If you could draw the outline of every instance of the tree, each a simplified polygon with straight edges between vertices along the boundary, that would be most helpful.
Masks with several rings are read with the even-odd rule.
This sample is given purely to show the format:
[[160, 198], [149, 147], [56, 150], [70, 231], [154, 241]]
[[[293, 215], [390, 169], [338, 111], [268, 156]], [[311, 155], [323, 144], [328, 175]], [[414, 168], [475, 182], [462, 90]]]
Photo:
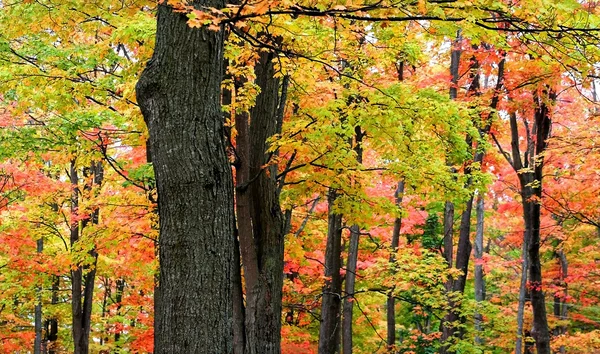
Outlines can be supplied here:
[[[187, 23], [187, 17], [163, 2], [158, 8], [156, 42], [154, 53], [136, 86], [138, 102], [150, 133], [150, 148], [159, 197], [158, 208], [160, 219], [159, 254], [160, 274], [155, 303], [155, 353], [229, 353], [232, 348], [232, 284], [234, 236], [233, 189], [230, 165], [225, 152], [224, 125], [220, 102], [223, 71], [223, 31], [190, 28]], [[224, 1], [192, 1], [191, 6], [224, 8]]]

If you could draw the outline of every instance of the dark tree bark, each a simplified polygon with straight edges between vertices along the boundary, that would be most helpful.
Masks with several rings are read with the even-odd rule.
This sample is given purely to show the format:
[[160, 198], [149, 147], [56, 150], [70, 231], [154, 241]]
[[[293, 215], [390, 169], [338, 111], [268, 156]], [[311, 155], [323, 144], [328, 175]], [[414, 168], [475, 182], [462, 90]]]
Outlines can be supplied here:
[[523, 354], [524, 321], [524, 314], [525, 306], [527, 295], [527, 271], [529, 267], [528, 246], [528, 239], [524, 237], [523, 241], [521, 255], [521, 275], [519, 293], [518, 299], [517, 320], [517, 330], [515, 350], [515, 354]]
[[333, 354], [338, 352], [340, 340], [340, 323], [341, 289], [342, 281], [340, 273], [341, 263], [341, 246], [342, 224], [342, 215], [333, 211], [337, 196], [336, 190], [330, 189], [328, 193], [328, 203], [329, 207], [328, 218], [328, 228], [325, 258], [325, 275], [326, 279], [322, 297], [321, 322], [320, 324], [318, 354]]
[[[158, 6], [157, 32], [155, 50], [136, 87], [138, 102], [150, 133], [150, 148], [156, 178], [160, 221], [159, 252], [160, 275], [155, 306], [155, 353], [230, 353], [232, 349], [232, 277], [234, 238], [233, 188], [230, 164], [225, 153], [224, 124], [220, 101], [223, 66], [223, 31], [211, 31], [205, 28], [193, 29], [188, 26], [185, 14], [173, 12], [164, 2]], [[188, 1], [195, 8], [217, 7], [222, 9], [226, 3], [221, 0]]]
[[[389, 350], [393, 350], [396, 343], [396, 332], [395, 327], [396, 323], [395, 308], [395, 298], [393, 292], [394, 289], [391, 289], [387, 297], [387, 345]], [[402, 220], [401, 217], [397, 217], [394, 221], [393, 233], [392, 235], [390, 255], [389, 261], [391, 265], [392, 269], [395, 269], [396, 253], [398, 250]], [[396, 204], [399, 208], [402, 204], [405, 186], [404, 181], [399, 181], [395, 192]], [[392, 272], [395, 273], [395, 270]]]
[[[56, 353], [56, 342], [58, 338], [58, 320], [55, 318], [49, 318], [46, 322], [46, 338], [47, 344], [46, 348], [48, 352], [48, 354], [52, 354]], [[57, 276], [53, 276], [53, 279], [51, 289], [51, 305], [58, 305], [59, 301], [58, 292], [59, 292], [60, 278]]]
[[[451, 288], [452, 292], [459, 294], [464, 294], [465, 286], [468, 273], [469, 263], [472, 247], [470, 239], [471, 227], [471, 218], [474, 199], [473, 193], [467, 200], [463, 211], [461, 215], [461, 221], [459, 229], [459, 237], [455, 260], [455, 268], [460, 270], [461, 274], [456, 278], [448, 282], [447, 288]], [[448, 339], [457, 334], [459, 338], [462, 337], [462, 333], [457, 333], [456, 328], [450, 324], [458, 322], [464, 323], [467, 319], [460, 314], [460, 301], [456, 301], [451, 298], [449, 302], [450, 309], [442, 322], [442, 342], [446, 343]], [[504, 67], [505, 61], [503, 57], [498, 65], [498, 79], [490, 105], [492, 111], [497, 108], [504, 79]], [[468, 90], [468, 94], [475, 95], [479, 95], [479, 84], [480, 76], [478, 72], [479, 64], [475, 58], [473, 58], [470, 65], [471, 75], [471, 83]], [[479, 139], [483, 140], [487, 138], [491, 129], [492, 119], [489, 115], [482, 125], [478, 127]], [[480, 166], [483, 161], [485, 151], [478, 145], [473, 152], [473, 157], [472, 164]], [[440, 353], [451, 353], [446, 344], [441, 347]], [[469, 176], [465, 188], [471, 187], [473, 183], [472, 177]], [[473, 172], [470, 166], [466, 166], [464, 174], [469, 175]], [[471, 137], [467, 137], [468, 146], [472, 146], [472, 141]], [[448, 252], [446, 249], [445, 254], [447, 260], [449, 259]], [[445, 234], [445, 245], [447, 243]]]
[[[554, 299], [554, 316], [563, 321], [567, 319], [568, 313], [568, 306], [565, 299], [568, 295], [567, 284], [565, 279], [568, 277], [568, 262], [565, 254], [562, 249], [556, 250], [556, 256], [560, 267], [559, 276], [556, 280], [556, 285], [563, 288], [562, 294], [555, 294]], [[554, 330], [554, 335], [561, 335], [566, 334], [568, 328], [564, 325], [559, 325]], [[562, 345], [559, 349], [559, 353], [566, 353], [566, 348]]]
[[[246, 196], [240, 193], [241, 189], [236, 189], [236, 224], [234, 242], [234, 251], [232, 280], [233, 314], [233, 354], [244, 354], [245, 348], [245, 309], [242, 276], [241, 272], [242, 262], [240, 251], [239, 230], [240, 226], [239, 223], [249, 219], [251, 217], [247, 211], [249, 203]], [[227, 152], [235, 157], [236, 176], [238, 184], [247, 183], [249, 174], [247, 161], [248, 155], [247, 149], [248, 141], [248, 115], [240, 113], [235, 115], [235, 123], [238, 137], [235, 148], [232, 139], [231, 130], [226, 128], [226, 136], [229, 146]], [[222, 101], [223, 105], [232, 105], [232, 92], [228, 89], [224, 89], [222, 95]], [[241, 88], [243, 81], [227, 74], [226, 68], [230, 64], [226, 61], [224, 67], [224, 74], [227, 75], [227, 79], [234, 80], [236, 90]], [[224, 112], [224, 119], [230, 118], [230, 112]], [[245, 219], [240, 220], [238, 219], [245, 214]], [[251, 228], [247, 224], [246, 229]]]
[[[476, 227], [475, 250], [475, 259], [481, 261], [483, 256], [484, 242], [483, 243], [484, 235], [484, 200], [482, 195], [479, 195], [477, 199], [476, 211], [477, 223]], [[475, 280], [475, 300], [479, 303], [485, 300], [485, 283], [483, 265], [476, 263], [474, 272]], [[476, 310], [475, 317], [475, 330], [480, 333], [483, 329], [483, 316]], [[476, 333], [475, 344], [478, 345], [483, 344], [483, 339]]]
[[[549, 107], [546, 101], [554, 102], [557, 94], [546, 89], [541, 92], [548, 97], [541, 97], [534, 92], [534, 114], [532, 127], [526, 118], [524, 121], [526, 135], [527, 147], [522, 157], [519, 145], [519, 132], [516, 112], [510, 113], [511, 149], [511, 154], [504, 151], [497, 142], [496, 142], [505, 157], [518, 175], [523, 209], [523, 219], [525, 228], [524, 235], [524, 245], [527, 249], [527, 260], [523, 263], [529, 266], [522, 271], [527, 271], [529, 280], [528, 287], [530, 294], [533, 313], [533, 327], [530, 334], [535, 340], [535, 344], [538, 354], [550, 354], [550, 339], [545, 302], [545, 298], [542, 286], [542, 274], [540, 252], [540, 224], [544, 159], [544, 155], [547, 145], [547, 140], [550, 136], [551, 122]], [[522, 334], [518, 333], [518, 337]]]
[[[453, 267], [454, 252], [453, 247], [454, 225], [455, 207], [453, 201], [447, 200], [444, 207], [444, 215], [443, 222], [444, 226], [443, 245], [443, 256], [447, 263], [449, 268]], [[450, 67], [451, 81], [451, 85], [449, 91], [449, 96], [451, 100], [456, 100], [458, 92], [459, 69], [462, 52], [461, 44], [462, 44], [461, 30], [458, 30], [456, 37], [452, 44]], [[450, 310], [443, 320], [440, 325], [440, 329], [442, 333], [441, 341], [440, 354], [447, 354], [448, 345], [447, 341], [453, 335], [454, 331], [449, 323], [454, 322], [456, 318], [454, 309], [455, 305], [453, 301], [449, 300]], [[450, 295], [453, 290], [453, 279], [449, 277], [445, 285], [447, 294]], [[447, 162], [452, 173], [456, 173], [456, 169], [451, 166], [451, 163]]]
[[[34, 348], [34, 354], [40, 354], [43, 352], [42, 347], [43, 336], [42, 297], [42, 286], [38, 286], [36, 290], [37, 292], [37, 302], [35, 307], [34, 316], [34, 327], [35, 331]], [[43, 251], [44, 241], [43, 243], [43, 238], [37, 239], [37, 253], [41, 254]]]
[[[356, 271], [359, 249], [360, 229], [358, 225], [353, 225], [350, 229], [350, 240], [348, 248], [348, 256], [347, 261], [344, 287], [345, 293], [343, 304], [342, 342], [343, 354], [351, 354], [353, 346], [353, 330], [352, 332], [354, 296], [355, 288]], [[355, 136], [354, 149], [357, 154], [357, 163], [362, 164], [363, 153], [362, 144], [363, 133], [360, 127], [356, 125], [355, 130]]]
[[[75, 354], [87, 354], [89, 351], [89, 337], [91, 329], [91, 315], [92, 311], [97, 259], [98, 255], [93, 245], [89, 253], [89, 258], [91, 261], [76, 265], [75, 269], [71, 271], [72, 289], [71, 293], [72, 321], [72, 330]], [[86, 242], [86, 240], [81, 240], [82, 232], [89, 223], [97, 224], [99, 215], [98, 209], [94, 210], [86, 219], [79, 221], [79, 206], [81, 191], [79, 187], [79, 175], [75, 158], [70, 165], [70, 180], [72, 188], [71, 199], [71, 213], [73, 219], [70, 226], [70, 244], [71, 248], [75, 247], [79, 242]], [[90, 191], [94, 185], [101, 185], [103, 178], [103, 168], [101, 163], [92, 162], [91, 167], [83, 169], [84, 178], [92, 177], [92, 182], [85, 185], [84, 191]]]
[[357, 224], [350, 227], [350, 238], [344, 285], [344, 293], [345, 293], [342, 312], [342, 344], [343, 354], [351, 354], [353, 346], [353, 333], [352, 329], [353, 317], [354, 293], [355, 289], [356, 269], [358, 257], [358, 250], [360, 235], [360, 230]]
[[236, 116], [236, 125], [238, 135], [236, 147], [238, 162], [236, 194], [238, 199], [237, 210], [242, 262], [244, 267], [244, 277], [246, 286], [245, 331], [245, 353], [252, 354], [280, 353], [283, 271], [284, 221], [279, 202], [279, 192], [276, 181], [277, 171], [275, 166], [267, 166], [271, 155], [267, 153], [268, 145], [267, 140], [281, 129], [278, 123], [278, 108], [286, 103], [280, 101], [279, 96], [280, 82], [275, 76], [273, 60], [275, 53], [262, 51], [255, 67], [256, 83], [261, 89], [254, 106], [250, 111], [250, 118], [243, 114]]
[[[119, 316], [121, 315], [122, 302], [123, 294], [125, 287], [125, 280], [121, 278], [120, 278], [116, 280], [115, 285], [115, 304], [117, 305], [116, 310], [116, 315]], [[114, 339], [117, 348], [120, 348], [120, 344], [119, 341], [121, 336], [121, 332], [120, 331], [116, 331], [114, 335]]]

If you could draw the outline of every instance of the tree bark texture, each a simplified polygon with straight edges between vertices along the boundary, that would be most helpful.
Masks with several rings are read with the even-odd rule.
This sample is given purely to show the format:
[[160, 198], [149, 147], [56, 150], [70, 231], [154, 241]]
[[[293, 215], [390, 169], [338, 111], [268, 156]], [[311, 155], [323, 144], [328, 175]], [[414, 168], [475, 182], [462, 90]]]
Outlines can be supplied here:
[[341, 293], [341, 277], [340, 273], [341, 263], [341, 246], [342, 224], [342, 215], [334, 211], [337, 194], [335, 190], [330, 189], [328, 195], [328, 203], [329, 207], [328, 218], [328, 228], [325, 258], [325, 275], [326, 279], [322, 296], [321, 320], [320, 324], [318, 354], [333, 354], [338, 352], [339, 348]]
[[[230, 353], [232, 349], [232, 277], [234, 238], [233, 185], [230, 164], [225, 152], [224, 123], [220, 102], [223, 67], [223, 31], [211, 31], [205, 28], [193, 29], [188, 26], [185, 14], [176, 13], [164, 2], [158, 6], [157, 32], [154, 52], [136, 86], [137, 99], [149, 130], [151, 155], [156, 178], [160, 221], [159, 244], [160, 275], [155, 306], [155, 354], [173, 354], [182, 353]], [[188, 1], [195, 8], [224, 8], [225, 2], [220, 0]]]
[[238, 131], [236, 146], [238, 162], [236, 195], [238, 199], [237, 210], [241, 254], [246, 288], [245, 329], [245, 353], [252, 354], [280, 353], [283, 273], [284, 221], [279, 202], [279, 192], [276, 181], [277, 172], [275, 166], [268, 166], [270, 157], [267, 140], [278, 132], [277, 117], [280, 105], [285, 104], [279, 101], [280, 82], [275, 76], [273, 60], [276, 55], [272, 52], [261, 52], [260, 57], [255, 66], [256, 83], [260, 88], [255, 105], [251, 108], [249, 117], [243, 113], [236, 116], [236, 127]]

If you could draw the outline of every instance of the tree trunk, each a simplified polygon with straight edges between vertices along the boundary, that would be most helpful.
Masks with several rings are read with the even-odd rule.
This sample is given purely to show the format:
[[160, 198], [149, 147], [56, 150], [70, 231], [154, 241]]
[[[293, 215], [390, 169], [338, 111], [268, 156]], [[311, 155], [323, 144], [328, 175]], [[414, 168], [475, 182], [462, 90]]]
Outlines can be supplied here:
[[[155, 354], [196, 353], [230, 353], [232, 349], [232, 276], [234, 237], [233, 187], [230, 165], [225, 152], [224, 123], [220, 103], [223, 57], [223, 31], [189, 28], [185, 14], [174, 12], [165, 2], [158, 5], [157, 33], [154, 53], [136, 86], [137, 99], [149, 130], [151, 155], [156, 178], [160, 221], [159, 252], [160, 274], [155, 315]], [[224, 1], [218, 0], [188, 1], [195, 8], [225, 7]]]
[[[43, 285], [41, 285], [36, 288], [37, 294], [37, 302], [35, 307], [34, 320], [35, 337], [34, 342], [34, 354], [41, 354], [42, 352], [43, 319], [42, 316], [42, 291]], [[37, 253], [40, 254], [43, 252], [43, 238], [37, 239]]]
[[[120, 278], [116, 280], [115, 289], [115, 303], [117, 304], [116, 311], [116, 315], [119, 316], [121, 315], [122, 301], [123, 294], [125, 286], [125, 280], [121, 278]], [[121, 344], [119, 343], [120, 339], [121, 333], [120, 331], [116, 331], [114, 335], [114, 339], [116, 348], [120, 348]]]
[[[554, 316], [562, 321], [566, 321], [568, 314], [568, 307], [565, 300], [568, 294], [566, 281], [565, 280], [568, 275], [568, 264], [565, 253], [561, 249], [556, 252], [560, 268], [559, 277], [557, 280], [558, 286], [563, 287], [563, 290], [561, 295], [556, 294], [554, 297]], [[561, 335], [566, 334], [567, 328], [564, 324], [556, 327], [554, 331], [554, 335]], [[559, 353], [566, 353], [566, 350], [564, 346], [559, 347]]]
[[[395, 318], [395, 300], [393, 292], [394, 289], [390, 289], [387, 299], [387, 342], [388, 350], [393, 350], [396, 343]], [[402, 221], [401, 217], [397, 217], [394, 222], [393, 234], [392, 235], [390, 256], [389, 261], [393, 270], [395, 269], [396, 255], [397, 250], [398, 250], [401, 226]], [[404, 181], [400, 181], [395, 192], [396, 205], [401, 208], [405, 186]]]
[[[353, 333], [352, 329], [353, 317], [353, 311], [356, 273], [359, 248], [360, 230], [359, 225], [353, 225], [350, 229], [350, 240], [349, 244], [345, 278], [345, 294], [343, 303], [342, 332], [342, 348], [344, 354], [352, 354]], [[362, 140], [364, 134], [361, 130], [360, 126], [355, 126], [355, 133], [354, 150], [357, 154], [357, 163], [362, 164], [363, 155]]]
[[352, 354], [353, 333], [352, 330], [354, 297], [356, 273], [356, 268], [358, 256], [358, 251], [360, 232], [358, 225], [353, 225], [350, 229], [350, 239], [348, 251], [348, 257], [346, 266], [345, 283], [345, 294], [343, 304], [342, 343], [343, 354]]
[[338, 352], [339, 348], [340, 315], [341, 297], [341, 277], [340, 273], [341, 263], [341, 246], [342, 224], [342, 215], [333, 211], [337, 195], [336, 190], [330, 189], [328, 195], [328, 203], [329, 207], [328, 220], [328, 228], [325, 258], [325, 273], [326, 281], [323, 289], [322, 300], [321, 320], [319, 334], [319, 339], [318, 354], [333, 354]]
[[[483, 240], [484, 234], [484, 200], [482, 195], [479, 195], [477, 199], [476, 211], [477, 219], [475, 246], [475, 250], [474, 254], [476, 261], [474, 273], [475, 279], [475, 299], [479, 304], [485, 300], [485, 282], [484, 278], [483, 265], [480, 263], [482, 260], [484, 244]], [[483, 338], [481, 338], [479, 334], [483, 329], [483, 316], [477, 310], [475, 316], [475, 329], [477, 332], [475, 339], [475, 344], [479, 345], [483, 344]]]
[[[549, 108], [545, 102], [545, 98], [541, 98], [534, 92], [534, 104], [535, 110], [533, 122], [533, 127], [529, 128], [529, 123], [525, 120], [527, 148], [522, 159], [519, 144], [519, 132], [516, 112], [510, 113], [511, 147], [511, 158], [505, 155], [518, 175], [523, 209], [523, 217], [525, 229], [524, 234], [524, 248], [527, 257], [523, 257], [524, 263], [528, 263], [527, 271], [529, 280], [528, 287], [530, 292], [533, 312], [533, 327], [530, 333], [534, 339], [538, 354], [550, 354], [550, 338], [545, 305], [545, 298], [542, 287], [542, 274], [540, 252], [540, 225], [544, 158], [544, 154], [550, 134], [551, 122]], [[555, 92], [543, 90], [550, 100], [554, 102], [556, 98]], [[521, 348], [519, 337], [522, 333], [517, 333], [517, 349]], [[521, 293], [524, 291], [523, 282], [523, 275]]]
[[521, 275], [519, 293], [518, 301], [517, 324], [517, 330], [516, 345], [515, 354], [523, 354], [524, 321], [524, 309], [526, 301], [527, 295], [527, 274], [529, 266], [528, 258], [528, 239], [524, 234], [522, 249], [521, 271]]
[[[58, 338], [58, 321], [55, 317], [53, 318], [49, 318], [46, 322], [46, 336], [47, 344], [46, 348], [49, 354], [56, 354], [56, 342]], [[51, 305], [58, 305], [59, 301], [58, 295], [60, 278], [58, 276], [54, 276], [53, 278], [51, 290]]]
[[[532, 200], [534, 193], [531, 187], [532, 179], [528, 182], [523, 181], [521, 186], [523, 191], [521, 193], [524, 212], [523, 216], [525, 224], [525, 237], [528, 241], [529, 273], [529, 279], [528, 286], [531, 297], [531, 301], [533, 312], [533, 327], [530, 333], [536, 342], [536, 346], [538, 354], [550, 354], [550, 340], [545, 303], [545, 298], [542, 287], [541, 261], [539, 252], [540, 246], [540, 206], [539, 201]], [[523, 177], [528, 176], [523, 176], [521, 180], [530, 180]]]
[[255, 105], [250, 110], [248, 169], [249, 173], [248, 186], [250, 225], [246, 225], [249, 229], [240, 228], [239, 232], [248, 235], [240, 239], [241, 249], [250, 249], [253, 254], [247, 261], [242, 252], [242, 260], [245, 267], [246, 292], [245, 327], [246, 344], [245, 349], [246, 354], [259, 354], [280, 353], [283, 273], [284, 241], [284, 221], [279, 202], [279, 194], [276, 182], [277, 171], [275, 166], [268, 166], [270, 157], [267, 151], [268, 147], [267, 140], [277, 132], [277, 116], [279, 100], [280, 81], [275, 76], [273, 60], [276, 55], [272, 52], [261, 52], [255, 67], [256, 83], [260, 89]]
[[[444, 245], [443, 254], [449, 268], [453, 268], [453, 243], [454, 223], [455, 207], [452, 201], [448, 200], [445, 202], [444, 215], [444, 232], [443, 243]], [[461, 30], [457, 30], [456, 38], [452, 44], [451, 59], [450, 63], [451, 85], [449, 91], [449, 96], [451, 100], [456, 100], [458, 92], [458, 87], [460, 58], [462, 53], [461, 44], [462, 43]], [[449, 300], [449, 304], [450, 310], [441, 322], [440, 327], [442, 334], [441, 340], [442, 344], [440, 348], [440, 354], [444, 354], [448, 352], [448, 339], [453, 335], [454, 331], [451, 322], [456, 320], [454, 300]], [[449, 297], [454, 287], [453, 278], [449, 277], [445, 285], [447, 294]], [[452, 173], [456, 173], [456, 170], [447, 162]]]

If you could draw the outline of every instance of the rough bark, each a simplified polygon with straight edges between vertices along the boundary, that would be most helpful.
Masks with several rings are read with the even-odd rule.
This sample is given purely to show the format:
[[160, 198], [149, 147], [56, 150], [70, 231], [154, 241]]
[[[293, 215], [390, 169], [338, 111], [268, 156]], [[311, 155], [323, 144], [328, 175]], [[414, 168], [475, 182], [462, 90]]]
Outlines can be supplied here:
[[[279, 202], [279, 194], [276, 181], [277, 172], [275, 166], [267, 166], [271, 155], [267, 153], [268, 146], [267, 139], [276, 134], [278, 128], [277, 119], [280, 83], [275, 74], [273, 60], [276, 55], [272, 52], [262, 52], [255, 67], [256, 83], [261, 89], [254, 106], [250, 111], [250, 124], [248, 130], [248, 174], [247, 186], [238, 186], [239, 190], [247, 187], [246, 193], [251, 223], [239, 228], [240, 236], [243, 232], [246, 236], [240, 238], [246, 285], [245, 333], [246, 339], [245, 352], [249, 354], [257, 354], [280, 353], [280, 338], [281, 326], [283, 273], [284, 221]], [[250, 255], [248, 259], [243, 257]]]
[[[389, 350], [393, 350], [396, 343], [396, 332], [395, 327], [396, 323], [395, 308], [395, 299], [393, 293], [393, 289], [391, 289], [387, 297], [387, 345]], [[398, 249], [400, 236], [401, 225], [402, 221], [401, 217], [397, 217], [394, 222], [394, 226], [392, 235], [390, 256], [389, 261], [391, 265], [392, 269], [395, 269], [396, 253]], [[395, 192], [396, 204], [399, 208], [402, 204], [405, 186], [404, 181], [400, 181]], [[395, 270], [392, 272], [395, 273]]]
[[341, 263], [341, 246], [342, 224], [342, 215], [335, 212], [334, 207], [337, 196], [336, 190], [330, 189], [328, 195], [328, 203], [329, 207], [328, 218], [328, 228], [325, 258], [325, 275], [326, 279], [322, 296], [321, 320], [320, 324], [318, 354], [333, 354], [338, 352], [339, 347], [341, 292], [341, 277], [340, 273]]
[[[234, 235], [233, 190], [231, 170], [225, 151], [223, 118], [220, 103], [223, 57], [223, 31], [189, 28], [185, 14], [175, 12], [164, 2], [158, 6], [157, 32], [154, 52], [136, 86], [137, 99], [149, 130], [151, 155], [156, 178], [160, 221], [159, 244], [160, 275], [155, 306], [155, 354], [168, 353], [230, 353], [232, 349], [232, 278]], [[221, 0], [188, 1], [191, 6], [198, 8], [214, 7], [223, 9], [225, 2]]]

